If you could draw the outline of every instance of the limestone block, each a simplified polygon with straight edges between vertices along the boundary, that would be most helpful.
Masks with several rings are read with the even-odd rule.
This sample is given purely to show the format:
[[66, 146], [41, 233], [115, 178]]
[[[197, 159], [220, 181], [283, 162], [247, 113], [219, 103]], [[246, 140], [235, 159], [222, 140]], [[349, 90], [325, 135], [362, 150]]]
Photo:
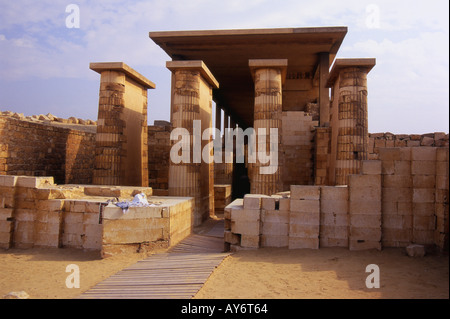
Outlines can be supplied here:
[[407, 176], [411, 175], [411, 161], [394, 161], [394, 174], [397, 175], [407, 175]]
[[320, 238], [330, 238], [339, 239], [337, 238], [343, 239], [347, 239], [348, 237], [348, 227], [347, 225], [339, 226], [332, 226], [320, 225]]
[[350, 226], [357, 227], [378, 228], [381, 226], [381, 214], [351, 214], [350, 217]]
[[[448, 162], [449, 160], [449, 148], [439, 147], [441, 148], [436, 148], [436, 161], [441, 162]], [[1, 181], [0, 184], [1, 186]]]
[[36, 214], [35, 216], [35, 211], [32, 209], [15, 209], [14, 212], [15, 212], [14, 216], [16, 221], [23, 221], [32, 222], [35, 220]]
[[383, 147], [380, 147], [378, 151], [379, 153], [379, 157], [381, 161], [390, 161], [399, 160], [403, 159], [401, 157], [400, 148], [391, 147], [387, 148]]
[[383, 187], [406, 188], [411, 187], [412, 187], [412, 177], [409, 175], [383, 175], [382, 183]]
[[34, 244], [35, 247], [52, 247], [57, 248], [59, 245], [59, 234], [57, 234], [43, 233], [41, 232], [36, 234]]
[[350, 191], [352, 191], [352, 188], [366, 188], [370, 187], [373, 188], [381, 187], [381, 175], [377, 174], [379, 175], [349, 175], [349, 183]]
[[[109, 206], [105, 206], [102, 212], [103, 219], [113, 220], [118, 219], [140, 219], [159, 218], [163, 218], [163, 207], [130, 207], [125, 214], [122, 209], [114, 205]], [[173, 215], [177, 214], [176, 207], [171, 207], [171, 212]]]
[[265, 222], [262, 226], [261, 234], [265, 235], [276, 236], [288, 236], [289, 230], [289, 224], [287, 223], [266, 222]]
[[413, 244], [406, 247], [406, 252], [408, 256], [413, 257], [424, 257], [426, 252], [425, 251], [425, 247], [422, 245], [417, 244]]
[[346, 186], [321, 186], [321, 202], [328, 201], [347, 201], [348, 199], [348, 187]]
[[383, 226], [382, 224], [383, 229], [411, 229], [413, 224], [412, 223], [413, 219], [412, 215], [383, 215]]
[[309, 199], [302, 200], [300, 199], [292, 199], [291, 197], [290, 204], [290, 211], [293, 212], [315, 213], [319, 213], [320, 211], [320, 204], [319, 200]]
[[241, 246], [245, 248], [259, 248], [260, 244], [260, 236], [258, 235], [244, 235], [244, 233], [241, 237]]
[[413, 203], [410, 201], [406, 201], [408, 202], [398, 202], [397, 205], [397, 213], [400, 215], [412, 215], [413, 211]]
[[85, 211], [86, 205], [86, 201], [84, 200], [65, 200], [64, 203], [64, 208], [63, 206], [64, 211], [68, 212], [77, 213], [84, 213]]
[[290, 198], [291, 196], [291, 200], [319, 200], [320, 198], [320, 186], [315, 186], [295, 185], [291, 185], [290, 187], [291, 193]]
[[103, 228], [101, 224], [85, 224], [84, 227], [84, 232], [85, 236], [83, 238], [83, 248], [88, 249], [90, 249], [101, 250], [102, 242], [102, 234]]
[[318, 249], [319, 247], [319, 238], [307, 238], [293, 237], [289, 237], [288, 248], [291, 249], [301, 249], [305, 248], [312, 249]]
[[382, 203], [379, 201], [368, 200], [366, 201], [350, 201], [349, 204], [349, 216], [352, 216], [353, 214], [374, 215], [381, 215], [381, 211]]
[[0, 186], [10, 187], [14, 187], [16, 184], [17, 180], [17, 176], [0, 175]]
[[11, 208], [0, 208], [0, 221], [6, 221], [7, 219], [12, 217], [13, 209]]
[[99, 224], [100, 219], [100, 215], [97, 211], [97, 213], [84, 213], [83, 216], [83, 224], [86, 225], [95, 225]]
[[436, 179], [434, 175], [413, 175], [412, 178], [412, 184], [414, 187], [415, 188], [435, 188], [436, 186]]
[[320, 207], [321, 213], [330, 214], [345, 214], [347, 213], [349, 209], [348, 205], [349, 203], [348, 201], [340, 200], [326, 200], [322, 199], [320, 205]]
[[446, 162], [436, 162], [436, 175], [448, 176], [449, 174], [449, 163], [448, 161]]
[[103, 225], [103, 244], [111, 244], [115, 243], [119, 244], [134, 243], [151, 242], [165, 239], [163, 233], [164, 229], [169, 226], [164, 224], [167, 223], [164, 219], [126, 219], [122, 220], [104, 220]]
[[240, 220], [236, 221], [232, 220], [231, 223], [231, 232], [236, 233], [234, 234], [251, 235], [253, 236], [260, 235], [260, 222], [258, 221], [250, 221]]
[[240, 244], [241, 238], [241, 236], [237, 234], [235, 234], [230, 231], [225, 231], [224, 234], [224, 241], [231, 244], [236, 245]]
[[261, 217], [261, 211], [258, 209], [247, 209], [243, 208], [245, 209], [232, 209], [231, 214], [231, 220], [234, 221], [248, 221], [259, 222]]
[[283, 223], [288, 224], [289, 222], [289, 211], [285, 210], [262, 210], [261, 215], [261, 219], [262, 223], [278, 223], [282, 224]]
[[[380, 186], [376, 187], [354, 187], [350, 186], [349, 191], [349, 198], [350, 202], [355, 201], [363, 202], [364, 201], [381, 201], [381, 183]], [[372, 175], [362, 175], [364, 178], [364, 176], [373, 177]], [[354, 175], [350, 175], [349, 177], [356, 176]], [[380, 179], [381, 181], [381, 177], [380, 175]]]
[[44, 200], [36, 201], [36, 209], [40, 210], [53, 211], [61, 211], [64, 206], [64, 202], [65, 201], [56, 199], [54, 200]]
[[284, 247], [288, 247], [289, 241], [289, 237], [287, 236], [266, 235], [265, 235], [261, 235], [260, 243], [261, 247], [280, 247], [278, 248]]
[[291, 224], [306, 225], [319, 225], [320, 223], [320, 213], [304, 212], [295, 212], [291, 211], [289, 217], [289, 223]]
[[416, 148], [411, 148], [411, 159], [414, 161], [436, 161], [436, 149], [438, 148], [432, 147], [414, 147]]
[[280, 198], [279, 201], [279, 210], [285, 211], [289, 211], [290, 209], [290, 198]]
[[361, 173], [365, 175], [377, 175], [381, 174], [382, 170], [382, 168], [381, 161], [371, 160], [363, 160], [361, 163]]
[[388, 202], [383, 200], [382, 205], [382, 214], [383, 216], [388, 215], [397, 215], [398, 211], [398, 203], [396, 202]]
[[411, 202], [412, 200], [412, 193], [413, 189], [411, 188], [401, 188], [387, 187], [383, 187], [382, 190], [382, 200], [388, 202]]
[[418, 203], [433, 203], [435, 200], [435, 189], [433, 188], [414, 188], [413, 191], [413, 202]]
[[[13, 223], [12, 221], [0, 220], [0, 233], [10, 233], [12, 229]], [[8, 241], [9, 243], [9, 238]]]
[[327, 226], [343, 226], [347, 227], [348, 225], [348, 214], [346, 213], [343, 214], [339, 213], [321, 213], [320, 216], [320, 225]]
[[36, 177], [22, 176], [17, 176], [16, 187], [33, 188], [41, 187], [45, 185], [51, 186], [49, 185], [54, 185], [54, 181], [53, 177]]
[[267, 210], [275, 210], [277, 199], [273, 197], [263, 197], [261, 200], [261, 208]]
[[386, 175], [390, 175], [395, 173], [395, 162], [397, 162], [398, 161], [390, 160], [383, 160], [382, 163], [382, 174]]
[[290, 224], [289, 225], [289, 237], [313, 238], [318, 238], [319, 236], [320, 228], [319, 230], [319, 225], [301, 224], [296, 224], [292, 223]]
[[435, 175], [436, 173], [436, 162], [434, 161], [430, 161], [416, 160], [411, 162], [411, 173], [414, 175]]
[[244, 198], [243, 203], [245, 209], [260, 209], [261, 207], [261, 198], [264, 197], [269, 197], [270, 199], [270, 196], [259, 194], [245, 194]]

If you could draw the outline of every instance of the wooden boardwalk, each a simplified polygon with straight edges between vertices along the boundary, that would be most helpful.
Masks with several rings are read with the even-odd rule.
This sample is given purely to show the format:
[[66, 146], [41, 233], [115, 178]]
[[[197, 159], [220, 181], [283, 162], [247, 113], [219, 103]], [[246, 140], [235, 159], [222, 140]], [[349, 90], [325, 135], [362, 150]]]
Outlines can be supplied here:
[[120, 271], [83, 293], [80, 298], [87, 299], [188, 299], [193, 297], [203, 285], [214, 270], [229, 253], [224, 253], [223, 230], [223, 221], [218, 221], [214, 227], [203, 234], [193, 234], [170, 249], [167, 253], [155, 254], [131, 266]]

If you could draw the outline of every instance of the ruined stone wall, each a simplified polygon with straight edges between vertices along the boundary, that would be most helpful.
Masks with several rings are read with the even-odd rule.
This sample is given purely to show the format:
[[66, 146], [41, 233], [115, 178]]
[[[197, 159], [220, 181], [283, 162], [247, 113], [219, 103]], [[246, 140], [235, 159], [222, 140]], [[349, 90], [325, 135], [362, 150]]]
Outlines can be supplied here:
[[0, 116], [0, 175], [52, 176], [57, 184], [69, 183], [88, 184], [92, 182], [92, 172], [95, 141], [95, 133], [88, 129], [96, 126], [92, 125], [88, 127], [80, 125], [80, 129], [74, 129], [42, 122], [34, 122], [6, 116]]
[[290, 192], [269, 196], [265, 195], [249, 194], [242, 199], [237, 199], [225, 208], [225, 240], [232, 249], [268, 247], [313, 248], [336, 246], [347, 247], [351, 250], [378, 249], [385, 247], [404, 247], [413, 243], [448, 251], [449, 217], [449, 149], [445, 147], [407, 147], [405, 148], [379, 148], [380, 160], [370, 160], [362, 161], [360, 174], [349, 175], [349, 184], [341, 186], [323, 186], [291, 185]]
[[[192, 232], [193, 222], [193, 200], [189, 198], [177, 198], [153, 197], [151, 188], [141, 187], [71, 185], [56, 186], [52, 177], [0, 176], [0, 248], [23, 248], [42, 247], [88, 249], [101, 251], [103, 257], [124, 253], [142, 252], [158, 248], [167, 248], [179, 242]], [[125, 215], [121, 208], [113, 204], [108, 205], [107, 200], [117, 198], [121, 200], [131, 200], [136, 193], [144, 193], [152, 206], [146, 207], [131, 207]]]
[[379, 149], [387, 147], [418, 147], [422, 146], [435, 147], [449, 147], [449, 134], [441, 132], [430, 133], [426, 134], [394, 134], [388, 132], [384, 133], [369, 133], [369, 140], [368, 159], [379, 159]]

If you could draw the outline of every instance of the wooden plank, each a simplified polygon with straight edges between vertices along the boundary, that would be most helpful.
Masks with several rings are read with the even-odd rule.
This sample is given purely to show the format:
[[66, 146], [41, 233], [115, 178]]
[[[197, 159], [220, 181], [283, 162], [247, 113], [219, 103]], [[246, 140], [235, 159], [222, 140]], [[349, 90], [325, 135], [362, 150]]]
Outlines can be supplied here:
[[214, 270], [229, 253], [223, 253], [223, 239], [210, 236], [191, 235], [166, 253], [152, 255], [122, 270], [101, 282], [82, 294], [80, 298], [113, 299], [148, 299], [192, 298], [206, 281]]

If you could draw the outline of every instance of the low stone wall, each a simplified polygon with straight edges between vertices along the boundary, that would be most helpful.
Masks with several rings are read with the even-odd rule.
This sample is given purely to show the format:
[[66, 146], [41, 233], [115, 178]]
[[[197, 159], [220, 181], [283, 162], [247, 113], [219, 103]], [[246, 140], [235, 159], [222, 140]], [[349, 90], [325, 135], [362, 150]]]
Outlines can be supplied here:
[[406, 147], [418, 147], [422, 146], [427, 147], [449, 147], [449, 134], [443, 132], [439, 132], [423, 134], [394, 134], [388, 132], [384, 133], [373, 133], [369, 134], [368, 159], [379, 159], [379, 148]]
[[94, 125], [74, 125], [80, 129], [73, 129], [56, 125], [50, 125], [50, 122], [34, 122], [7, 116], [0, 116], [0, 175], [52, 176], [57, 183], [65, 183], [90, 184], [92, 180], [92, 170], [94, 161], [95, 139]]
[[[103, 257], [117, 254], [144, 251], [159, 247], [167, 248], [177, 243], [192, 232], [192, 198], [173, 198], [152, 196], [152, 189], [143, 187], [98, 186], [86, 185], [55, 185], [52, 177], [0, 176], [0, 248], [68, 247], [101, 251]], [[113, 204], [108, 204], [109, 199], [131, 200], [136, 193], [144, 193], [153, 207], [132, 207], [126, 213]]]
[[321, 247], [347, 247], [351, 250], [372, 249], [382, 249], [382, 247], [405, 247], [412, 243], [435, 246], [442, 250], [448, 250], [449, 190], [448, 178], [449, 148], [424, 147], [418, 148], [380, 148], [380, 160], [368, 160], [362, 162], [361, 174], [349, 176], [349, 184], [344, 186], [309, 186], [291, 185], [290, 192], [270, 196], [253, 194], [248, 194], [242, 199], [237, 199], [225, 208], [225, 241], [231, 249], [269, 247], [308, 248], [317, 249]]

